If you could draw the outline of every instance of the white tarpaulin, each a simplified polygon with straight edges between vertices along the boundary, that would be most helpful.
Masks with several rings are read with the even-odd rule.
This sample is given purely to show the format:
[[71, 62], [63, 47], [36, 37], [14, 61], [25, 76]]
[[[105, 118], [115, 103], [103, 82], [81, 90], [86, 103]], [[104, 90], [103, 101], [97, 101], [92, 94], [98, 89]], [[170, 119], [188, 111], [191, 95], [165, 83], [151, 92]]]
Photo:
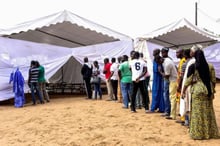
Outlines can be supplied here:
[[210, 46], [204, 49], [204, 53], [206, 58], [209, 63], [213, 64], [214, 68], [215, 68], [216, 76], [219, 80], [220, 78], [220, 43], [216, 43], [216, 44]]
[[[216, 73], [216, 77], [220, 79], [220, 47], [220, 43], [216, 43], [216, 44], [209, 46], [205, 48], [204, 49], [204, 54], [206, 58], [207, 62], [213, 64]], [[152, 65], [153, 59], [153, 51], [156, 49], [161, 49], [164, 47], [150, 42], [142, 41], [140, 42], [138, 42], [135, 49], [140, 52], [143, 52], [146, 57], [148, 64], [149, 71], [152, 75], [152, 71], [153, 63]], [[179, 59], [177, 59], [176, 54], [176, 50], [172, 49], [170, 49], [169, 52], [169, 56], [172, 58], [176, 65], [178, 65]]]
[[[49, 45], [36, 43], [25, 41], [4, 38], [0, 38], [0, 101], [6, 100], [14, 97], [12, 90], [12, 84], [9, 84], [10, 74], [18, 67], [27, 83], [29, 66], [31, 60], [37, 60], [45, 67], [46, 79], [52, 82], [67, 82], [76, 83], [82, 82], [82, 78], [80, 73], [81, 65], [83, 63], [83, 59], [86, 55], [88, 57], [91, 64], [94, 60], [98, 60], [100, 63], [100, 68], [103, 69], [103, 59], [106, 57], [117, 57], [125, 54], [129, 55], [129, 54], [132, 49], [132, 40], [120, 41], [114, 41], [116, 42], [102, 44], [91, 46], [76, 48], [68, 48]], [[28, 88], [26, 83], [25, 92], [27, 92]], [[58, 71], [62, 69], [63, 74]]]

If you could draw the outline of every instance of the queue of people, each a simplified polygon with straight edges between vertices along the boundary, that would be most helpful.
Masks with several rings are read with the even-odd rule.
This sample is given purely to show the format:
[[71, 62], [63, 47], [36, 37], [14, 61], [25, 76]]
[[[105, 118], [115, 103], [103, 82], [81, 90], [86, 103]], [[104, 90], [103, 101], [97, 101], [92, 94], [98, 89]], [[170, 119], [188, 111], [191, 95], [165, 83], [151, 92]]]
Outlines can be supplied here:
[[[190, 137], [193, 139], [201, 139], [220, 138], [218, 128], [216, 122], [213, 104], [216, 80], [214, 67], [206, 61], [201, 45], [195, 45], [190, 49], [177, 49], [176, 56], [180, 60], [178, 66], [174, 63], [173, 59], [168, 56], [169, 48], [156, 49], [152, 52], [154, 57], [153, 64], [152, 98], [150, 99], [148, 94], [148, 90], [150, 75], [147, 66], [148, 66], [147, 61], [143, 59], [143, 54], [135, 51], [131, 51], [130, 56], [124, 55], [120, 57], [120, 62], [116, 63], [116, 58], [112, 58], [110, 64], [109, 58], [105, 58], [103, 72], [105, 75], [105, 80], [108, 94], [107, 101], [117, 101], [122, 103], [122, 109], [130, 109], [132, 113], [135, 113], [137, 109], [143, 108], [147, 114], [156, 113], [162, 113], [161, 117], [165, 117], [165, 119], [170, 120], [189, 128]], [[91, 70], [88, 81], [90, 84], [90, 88], [86, 88], [87, 93], [91, 93], [90, 89], [91, 85], [90, 80], [95, 75], [100, 75], [101, 71], [99, 68], [93, 69], [97, 66], [98, 62], [94, 60], [94, 67], [87, 67]], [[102, 96], [100, 86], [100, 82], [98, 82], [99, 85], [95, 87], [95, 100], [97, 97], [97, 92], [101, 98]], [[86, 84], [85, 72], [82, 71], [83, 78]], [[122, 95], [122, 100], [118, 99], [118, 95]], [[92, 98], [89, 95], [88, 98]]]
[[[105, 81], [107, 89], [108, 96], [106, 101], [117, 101], [123, 104], [121, 108], [129, 109], [131, 106], [131, 112], [136, 112], [136, 108], [145, 108], [145, 112], [149, 112], [149, 98], [148, 89], [150, 77], [149, 71], [148, 73], [147, 68], [147, 63], [143, 58], [143, 54], [138, 52], [132, 51], [129, 59], [127, 55], [120, 56], [117, 63], [115, 57], [111, 58], [111, 63], [108, 58], [103, 59], [104, 67], [102, 72], [105, 76]], [[87, 96], [86, 100], [87, 99], [92, 99], [92, 85], [94, 85], [94, 99], [97, 99], [97, 92], [99, 95], [99, 97], [102, 97], [102, 92], [100, 86], [101, 79], [100, 76], [101, 70], [96, 68], [98, 66], [98, 62], [94, 61], [93, 65], [88, 63], [88, 57], [85, 57], [83, 66], [81, 72], [85, 84]], [[94, 78], [98, 75], [99, 77], [99, 82], [94, 82]]]

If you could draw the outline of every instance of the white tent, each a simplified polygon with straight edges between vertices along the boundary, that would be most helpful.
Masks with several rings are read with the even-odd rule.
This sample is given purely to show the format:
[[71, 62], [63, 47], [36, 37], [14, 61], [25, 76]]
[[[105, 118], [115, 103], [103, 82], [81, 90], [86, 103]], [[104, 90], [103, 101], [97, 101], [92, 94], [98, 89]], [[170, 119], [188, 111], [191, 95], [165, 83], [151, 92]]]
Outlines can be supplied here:
[[[37, 60], [45, 67], [46, 75], [46, 79], [53, 83], [61, 82], [72, 83], [82, 83], [82, 78], [80, 73], [81, 69], [81, 64], [83, 64], [83, 58], [87, 56], [91, 64], [96, 59], [100, 64], [100, 69], [103, 69], [103, 61], [105, 57], [118, 57], [125, 54], [129, 54], [132, 49], [133, 44], [132, 40], [117, 41], [109, 43], [105, 43], [101, 44], [84, 47], [74, 48], [68, 48], [56, 46], [45, 44], [31, 42], [12, 39], [4, 38], [0, 37], [0, 101], [6, 100], [14, 97], [12, 90], [12, 84], [9, 84], [10, 74], [18, 67], [23, 75], [26, 82], [28, 78], [28, 71], [31, 60]], [[25, 87], [25, 92], [29, 92], [28, 91], [27, 83]], [[63, 74], [59, 72], [62, 67], [63, 69]], [[104, 75], [101, 76], [104, 78]]]
[[175, 48], [187, 46], [191, 46], [194, 44], [202, 44], [203, 46], [207, 46], [213, 44], [218, 41], [220, 40], [220, 38], [201, 29], [194, 25], [184, 18], [165, 26], [158, 29], [154, 31], [142, 36], [138, 38], [138, 41], [147, 41], [166, 47], [171, 48]]
[[[178, 60], [175, 55], [175, 49], [180, 47], [181, 48], [188, 48], [197, 43], [202, 44], [202, 45], [207, 47], [215, 43], [220, 40], [220, 38], [201, 29], [194, 25], [184, 18], [165, 26], [158, 29], [152, 32], [137, 38], [135, 44], [135, 50], [140, 51], [138, 52], [143, 52], [146, 59], [148, 60], [149, 64], [152, 64], [153, 56], [152, 57], [153, 51], [153, 50], [157, 48], [160, 49], [164, 47], [166, 47], [171, 48], [169, 52], [170, 57], [172, 57], [175, 63], [178, 63]], [[210, 53], [205, 52], [208, 61], [210, 62], [210, 57]], [[152, 66], [149, 65], [149, 70], [152, 74]], [[219, 66], [218, 68], [214, 68], [219, 71]], [[217, 77], [219, 78], [219, 74]]]
[[70, 12], [65, 10], [65, 11], [60, 12], [47, 16], [34, 20], [22, 23], [11, 28], [5, 29], [0, 29], [0, 36], [7, 37], [15, 39], [25, 40], [34, 42], [50, 44], [60, 46], [68, 47], [72, 48], [76, 47], [92, 45], [101, 43], [117, 41], [118, 40], [130, 39], [130, 37], [95, 23]]
[[[132, 49], [133, 44], [131, 38], [125, 35], [100, 25], [67, 11], [63, 11], [54, 14], [20, 24], [10, 28], [4, 29], [0, 29], [0, 36], [10, 38], [12, 39], [5, 39], [1, 38], [0, 42], [1, 46], [0, 55], [1, 55], [0, 62], [0, 101], [14, 97], [13, 96], [11, 86], [8, 85], [8, 77], [10, 73], [15, 67], [19, 67], [24, 74], [26, 80], [27, 78], [27, 70], [31, 60], [37, 60], [46, 67], [46, 71], [47, 79], [51, 82], [82, 83], [80, 72], [82, 60], [85, 56], [89, 57], [90, 61], [98, 60], [101, 64], [101, 68], [104, 57], [117, 57], [124, 54], [128, 54]], [[24, 41], [17, 41], [19, 40], [26, 40]], [[45, 44], [51, 44], [49, 45], [43, 45]], [[30, 43], [35, 42], [37, 43]], [[55, 45], [57, 46], [50, 46]]]

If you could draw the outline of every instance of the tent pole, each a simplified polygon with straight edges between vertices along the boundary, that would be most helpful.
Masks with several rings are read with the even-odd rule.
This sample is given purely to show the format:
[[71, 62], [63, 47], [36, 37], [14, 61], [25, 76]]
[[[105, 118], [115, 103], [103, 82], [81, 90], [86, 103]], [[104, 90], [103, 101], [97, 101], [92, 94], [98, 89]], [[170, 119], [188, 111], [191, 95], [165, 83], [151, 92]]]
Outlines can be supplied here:
[[211, 41], [207, 41], [195, 42], [183, 44], [181, 44], [170, 46], [166, 46], [169, 48], [180, 47], [189, 45], [200, 44], [208, 43], [212, 44], [218, 42], [215, 40], [209, 40]]
[[62, 75], [61, 79], [61, 83], [63, 83], [63, 65], [61, 68], [61, 75]]
[[86, 46], [86, 44], [83, 44], [69, 39], [58, 36], [47, 32], [43, 31], [39, 29], [36, 29], [36, 31], [38, 31], [42, 33], [47, 34], [47, 35], [55, 37], [69, 42], [80, 45], [81, 46]]
[[197, 27], [198, 19], [197, 11], [198, 9], [198, 5], [196, 1], [195, 3], [195, 24]]

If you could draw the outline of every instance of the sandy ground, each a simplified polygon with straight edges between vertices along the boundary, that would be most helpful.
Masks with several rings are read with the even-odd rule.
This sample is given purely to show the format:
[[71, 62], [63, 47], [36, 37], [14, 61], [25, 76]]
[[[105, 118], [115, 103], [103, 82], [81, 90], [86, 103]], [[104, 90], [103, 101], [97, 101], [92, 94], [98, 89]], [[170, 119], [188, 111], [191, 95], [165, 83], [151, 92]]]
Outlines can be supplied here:
[[[178, 124], [173, 120], [169, 120], [162, 118], [160, 113], [149, 114], [145, 114], [144, 109], [137, 110], [137, 113], [132, 113], [127, 109], [122, 109], [122, 104], [117, 102], [101, 100], [85, 100], [83, 96], [79, 97], [79, 96], [61, 96], [58, 98], [52, 97], [51, 102], [41, 105], [32, 106], [31, 103], [26, 104], [24, 108], [14, 108], [13, 105], [0, 105], [0, 145], [3, 146], [118, 146], [149, 146], [153, 145], [157, 146], [203, 146], [212, 145], [210, 146], [220, 145], [220, 139], [203, 140], [201, 141], [190, 139], [187, 128]], [[219, 129], [220, 129], [220, 85], [218, 83], [216, 97], [214, 101], [214, 106]]]

